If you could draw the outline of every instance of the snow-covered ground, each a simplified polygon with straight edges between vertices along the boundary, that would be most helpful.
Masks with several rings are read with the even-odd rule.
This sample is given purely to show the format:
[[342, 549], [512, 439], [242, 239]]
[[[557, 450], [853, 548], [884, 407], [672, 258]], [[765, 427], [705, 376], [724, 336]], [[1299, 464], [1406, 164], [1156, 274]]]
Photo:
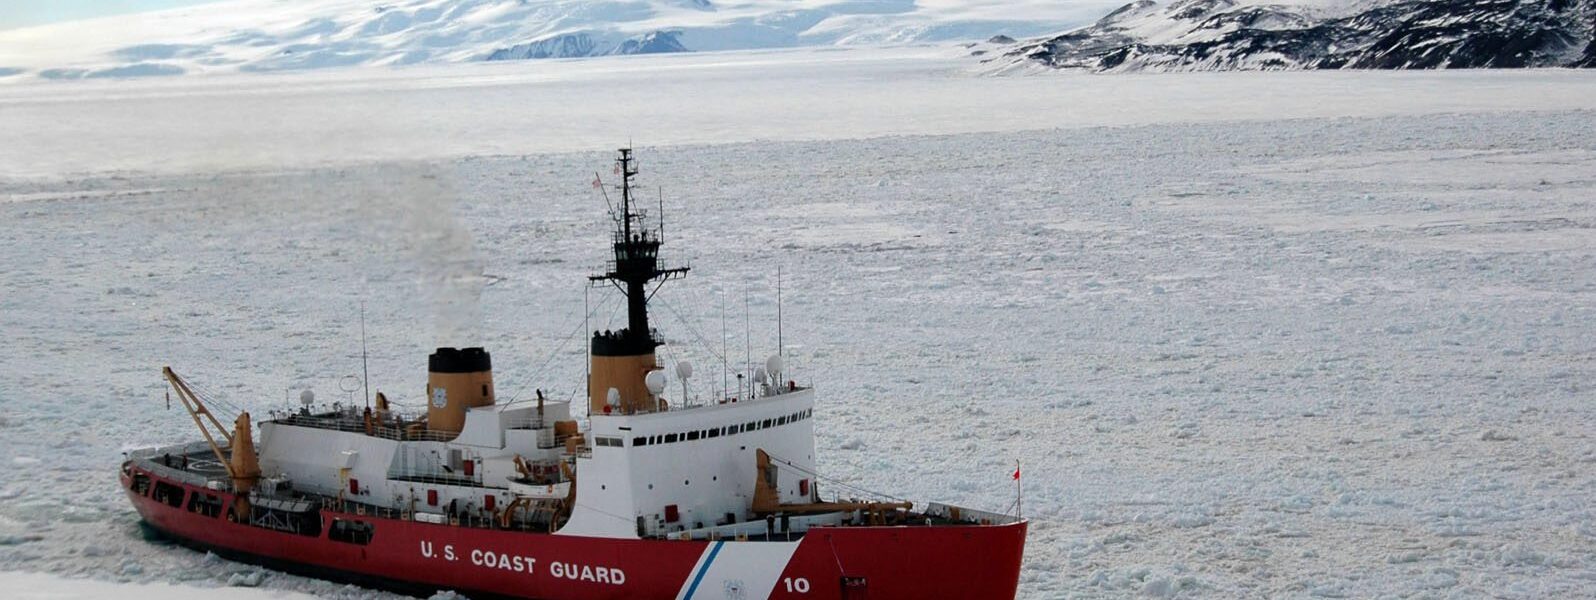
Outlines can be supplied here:
[[1465, 73], [1211, 73], [1098, 77], [1080, 74], [992, 78], [970, 74], [981, 66], [958, 47], [811, 49], [455, 65], [163, 80], [34, 83], [0, 87], [0, 164], [12, 176], [120, 170], [183, 172], [199, 170], [274, 169], [403, 160], [609, 148], [629, 138], [648, 146], [770, 140], [809, 140], [1191, 122], [1596, 108], [1596, 77], [1573, 70], [1477, 71]]
[[[949, 73], [946, 63], [893, 51], [838, 65], [781, 54], [706, 55], [681, 63], [605, 59], [551, 70], [427, 69], [411, 77], [322, 75], [124, 86], [10, 86], [0, 97], [0, 382], [0, 569], [111, 581], [248, 586], [334, 598], [390, 596], [256, 569], [146, 540], [114, 481], [120, 449], [194, 438], [185, 414], [163, 408], [162, 364], [260, 414], [307, 387], [339, 399], [341, 378], [359, 371], [359, 304], [366, 303], [373, 387], [416, 403], [434, 344], [482, 343], [495, 353], [497, 387], [511, 396], [573, 394], [581, 383], [584, 277], [603, 264], [603, 204], [587, 184], [629, 134], [639, 142], [645, 183], [665, 187], [668, 247], [695, 270], [660, 293], [658, 325], [697, 364], [701, 386], [719, 382], [700, 336], [717, 345], [725, 314], [732, 356], [742, 356], [742, 302], [749, 297], [755, 359], [774, 350], [775, 267], [784, 269], [784, 334], [793, 367], [822, 391], [816, 418], [822, 468], [842, 479], [905, 496], [1001, 509], [1013, 502], [1012, 461], [1024, 464], [1025, 514], [1032, 519], [1021, 597], [1588, 597], [1596, 594], [1596, 212], [1596, 77], [1568, 72], [1237, 75], [976, 79]], [[738, 70], [767, 59], [784, 73], [750, 86]], [[626, 82], [655, 93], [627, 102], [602, 99]], [[0, 585], [27, 585], [36, 575], [0, 574]], [[611, 328], [613, 298], [592, 328]]]

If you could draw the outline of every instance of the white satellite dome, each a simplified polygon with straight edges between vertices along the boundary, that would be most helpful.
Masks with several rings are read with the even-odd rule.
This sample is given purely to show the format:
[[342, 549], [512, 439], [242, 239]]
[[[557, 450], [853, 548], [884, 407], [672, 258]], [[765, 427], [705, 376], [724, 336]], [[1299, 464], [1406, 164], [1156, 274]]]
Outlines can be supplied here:
[[647, 373], [645, 377], [645, 385], [651, 394], [658, 395], [664, 391], [667, 381], [665, 373], [661, 370], [654, 370]]
[[608, 391], [606, 397], [607, 404], [612, 407], [618, 407], [620, 403], [621, 397], [620, 391], [616, 388], [612, 387]]
[[315, 402], [315, 396], [313, 390], [307, 389], [301, 392], [299, 400], [302, 406], [309, 407]]
[[690, 378], [693, 373], [693, 367], [691, 363], [685, 360], [677, 362], [675, 369], [678, 378], [685, 380]]
[[763, 366], [759, 366], [754, 373], [754, 381], [761, 384], [766, 383], [768, 376], [766, 368]]
[[784, 372], [784, 360], [779, 354], [770, 356], [765, 363], [765, 370], [773, 377], [777, 377]]

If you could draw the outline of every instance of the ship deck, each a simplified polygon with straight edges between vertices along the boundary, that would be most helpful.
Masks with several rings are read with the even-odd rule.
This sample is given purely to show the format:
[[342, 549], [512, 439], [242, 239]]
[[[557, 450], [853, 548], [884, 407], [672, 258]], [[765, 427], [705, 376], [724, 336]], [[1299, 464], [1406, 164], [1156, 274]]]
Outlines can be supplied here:
[[[226, 469], [206, 441], [181, 445], [137, 450], [128, 453], [129, 465], [160, 479], [224, 493], [231, 490], [231, 480]], [[307, 512], [321, 511], [371, 518], [406, 520], [422, 520], [417, 511], [366, 503], [293, 488], [291, 483], [263, 479], [252, 496], [257, 505], [272, 508], [298, 507]], [[882, 525], [905, 526], [944, 526], [1002, 525], [1019, 522], [1015, 516], [931, 503], [923, 510], [903, 512], [884, 522], [873, 522], [861, 515], [844, 512], [804, 515], [785, 515], [789, 519], [814, 520], [821, 527], [841, 527]], [[750, 541], [794, 541], [802, 539], [808, 529], [792, 529], [781, 514], [735, 524], [744, 526], [734, 539]], [[546, 522], [512, 520], [508, 526], [501, 519], [470, 514], [458, 514], [444, 517], [449, 525], [468, 528], [550, 533]], [[732, 535], [717, 535], [714, 527], [643, 538], [648, 539], [731, 539]]]

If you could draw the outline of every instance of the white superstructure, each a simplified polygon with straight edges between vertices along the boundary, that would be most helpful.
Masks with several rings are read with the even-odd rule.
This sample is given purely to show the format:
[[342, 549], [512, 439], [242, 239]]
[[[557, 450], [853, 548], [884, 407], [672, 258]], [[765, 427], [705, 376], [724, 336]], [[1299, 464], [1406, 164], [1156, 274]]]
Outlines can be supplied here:
[[[622, 416], [593, 416], [590, 430], [595, 444], [590, 455], [577, 457], [577, 500], [570, 522], [560, 533], [604, 536], [657, 535], [743, 523], [751, 521], [756, 472], [755, 452], [761, 449], [806, 471], [814, 470], [813, 389], [775, 390], [759, 399], [679, 410]], [[781, 498], [796, 502], [811, 500], [815, 482], [797, 478], [778, 487]]]
[[[488, 518], [520, 496], [564, 499], [572, 482], [560, 475], [560, 462], [574, 466], [576, 500], [558, 533], [617, 538], [653, 537], [713, 531], [725, 536], [764, 531], [767, 524], [751, 511], [757, 474], [755, 455], [761, 449], [798, 472], [814, 472], [813, 389], [790, 386], [765, 386], [754, 399], [730, 399], [716, 404], [637, 414], [593, 415], [573, 446], [556, 436], [556, 423], [570, 422], [570, 403], [492, 405], [467, 410], [463, 430], [452, 440], [381, 423], [367, 429], [363, 415], [348, 407], [314, 414], [309, 409], [261, 423], [259, 458], [265, 481], [290, 483], [297, 490], [395, 510], [457, 518]], [[778, 479], [777, 491], [782, 502], [801, 503], [816, 499], [815, 481], [797, 476]], [[549, 484], [528, 482], [516, 459], [547, 473]]]

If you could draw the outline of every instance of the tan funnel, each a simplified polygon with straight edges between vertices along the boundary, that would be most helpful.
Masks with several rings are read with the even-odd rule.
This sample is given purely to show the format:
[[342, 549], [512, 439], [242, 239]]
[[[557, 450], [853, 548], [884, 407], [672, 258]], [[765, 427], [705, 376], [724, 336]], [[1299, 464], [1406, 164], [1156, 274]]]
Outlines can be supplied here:
[[429, 358], [429, 378], [427, 390], [428, 412], [427, 425], [429, 430], [452, 433], [459, 433], [463, 428], [467, 410], [474, 407], [489, 406], [495, 404], [490, 355], [482, 348], [438, 348]]

